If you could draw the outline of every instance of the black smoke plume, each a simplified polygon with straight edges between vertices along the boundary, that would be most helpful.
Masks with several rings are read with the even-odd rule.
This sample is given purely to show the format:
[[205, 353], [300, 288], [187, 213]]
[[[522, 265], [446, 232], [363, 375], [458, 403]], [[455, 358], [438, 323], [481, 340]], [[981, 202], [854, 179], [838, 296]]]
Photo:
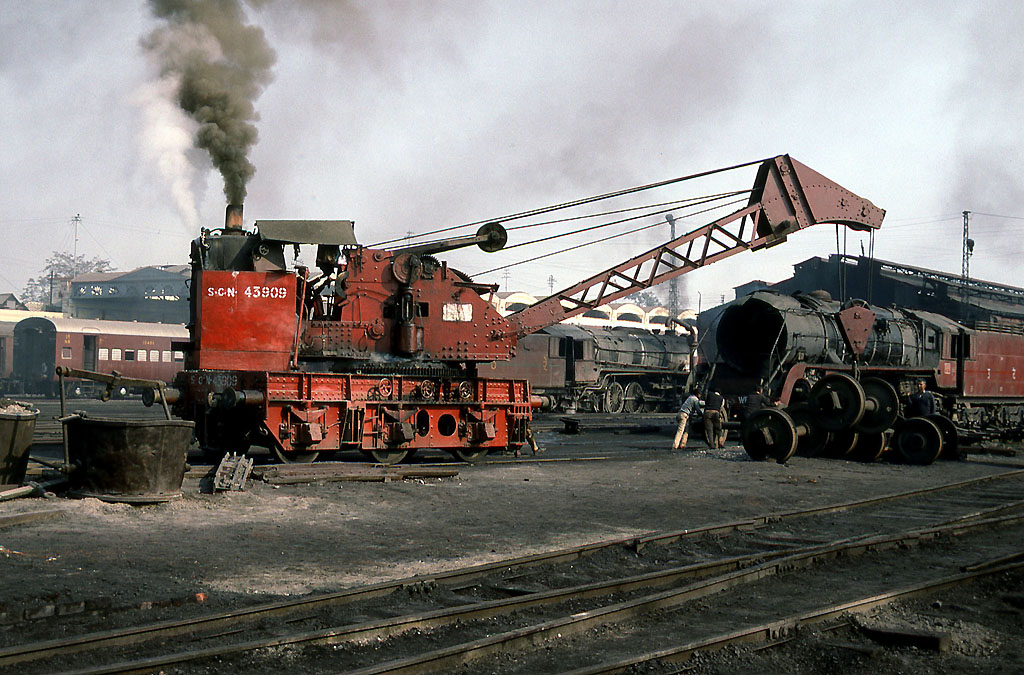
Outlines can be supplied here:
[[142, 47], [157, 58], [162, 78], [172, 78], [176, 85], [176, 102], [197, 124], [194, 139], [196, 146], [208, 151], [213, 164], [223, 176], [225, 194], [229, 203], [242, 203], [246, 195], [246, 184], [256, 171], [248, 157], [249, 149], [259, 140], [255, 123], [259, 118], [254, 103], [272, 78], [271, 68], [277, 58], [259, 27], [246, 25], [244, 13], [238, 0], [149, 0], [153, 15], [167, 22], [142, 39]]

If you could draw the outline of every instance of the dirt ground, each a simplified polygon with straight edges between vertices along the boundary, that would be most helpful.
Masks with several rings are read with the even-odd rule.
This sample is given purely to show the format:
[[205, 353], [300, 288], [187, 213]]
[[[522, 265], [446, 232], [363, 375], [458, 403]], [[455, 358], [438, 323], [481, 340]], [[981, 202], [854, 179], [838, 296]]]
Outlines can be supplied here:
[[[655, 435], [600, 434], [571, 437], [540, 433], [549, 461], [506, 457], [476, 466], [460, 465], [456, 478], [410, 479], [386, 483], [339, 482], [279, 486], [252, 481], [244, 492], [201, 494], [198, 478], [186, 478], [181, 500], [149, 506], [104, 503], [95, 499], [35, 498], [0, 502], [0, 515], [59, 508], [65, 517], [0, 529], [0, 613], [10, 617], [36, 606], [84, 602], [124, 608], [204, 595], [208, 604], [218, 608], [432, 572], [641, 533], [689, 528], [768, 512], [789, 510], [904, 490], [987, 474], [1006, 468], [980, 462], [943, 462], [924, 467], [794, 458], [788, 466], [749, 461], [741, 447], [670, 453], [671, 438]], [[555, 462], [558, 456], [610, 448], [626, 452], [621, 458]], [[10, 631], [0, 631], [1, 642], [18, 641]], [[991, 458], [998, 465], [1013, 459]]]

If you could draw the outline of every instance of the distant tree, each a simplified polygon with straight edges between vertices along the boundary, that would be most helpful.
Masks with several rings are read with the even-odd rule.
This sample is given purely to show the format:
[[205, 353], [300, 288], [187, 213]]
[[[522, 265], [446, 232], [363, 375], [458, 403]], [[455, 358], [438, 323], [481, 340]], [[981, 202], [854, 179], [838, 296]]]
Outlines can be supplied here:
[[29, 280], [23, 292], [23, 300], [50, 303], [52, 294], [52, 300], [56, 301], [59, 292], [67, 287], [71, 280], [76, 276], [91, 272], [104, 272], [111, 271], [112, 267], [109, 261], [101, 258], [87, 258], [81, 255], [77, 256], [68, 253], [55, 251], [46, 261], [42, 273], [38, 276]]
[[624, 299], [643, 307], [654, 307], [663, 305], [664, 303], [654, 291], [648, 289], [648, 290], [637, 291]]

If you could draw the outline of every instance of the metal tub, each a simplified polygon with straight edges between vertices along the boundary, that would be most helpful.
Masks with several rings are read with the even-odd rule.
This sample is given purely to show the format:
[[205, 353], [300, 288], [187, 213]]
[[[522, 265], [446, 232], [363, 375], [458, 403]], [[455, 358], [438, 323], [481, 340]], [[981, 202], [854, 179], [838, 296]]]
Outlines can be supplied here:
[[12, 485], [19, 486], [24, 482], [35, 425], [39, 412], [26, 404], [16, 402], [6, 399], [0, 399], [0, 485]]
[[69, 478], [72, 496], [91, 497], [112, 502], [147, 503], [167, 501], [181, 496], [181, 488], [186, 466], [186, 458], [195, 423], [181, 420], [131, 420], [76, 417], [65, 421], [72, 470]]

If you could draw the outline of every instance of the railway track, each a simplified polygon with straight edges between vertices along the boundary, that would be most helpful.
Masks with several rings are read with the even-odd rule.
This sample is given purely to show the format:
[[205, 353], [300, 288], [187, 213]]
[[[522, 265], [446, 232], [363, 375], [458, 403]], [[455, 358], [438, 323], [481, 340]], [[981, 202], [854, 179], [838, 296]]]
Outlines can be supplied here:
[[595, 544], [475, 567], [241, 609], [25, 644], [0, 650], [0, 668], [8, 672], [137, 672], [187, 670], [213, 665], [243, 670], [280, 669], [276, 660], [286, 653], [292, 666], [305, 670], [372, 672], [446, 671], [464, 663], [469, 672], [607, 672], [608, 666], [678, 659], [725, 642], [785, 633], [800, 625], [970, 580], [974, 575], [1015, 568], [1024, 529], [1024, 471], [1012, 471], [957, 483], [802, 511], [778, 512], [744, 520]]

